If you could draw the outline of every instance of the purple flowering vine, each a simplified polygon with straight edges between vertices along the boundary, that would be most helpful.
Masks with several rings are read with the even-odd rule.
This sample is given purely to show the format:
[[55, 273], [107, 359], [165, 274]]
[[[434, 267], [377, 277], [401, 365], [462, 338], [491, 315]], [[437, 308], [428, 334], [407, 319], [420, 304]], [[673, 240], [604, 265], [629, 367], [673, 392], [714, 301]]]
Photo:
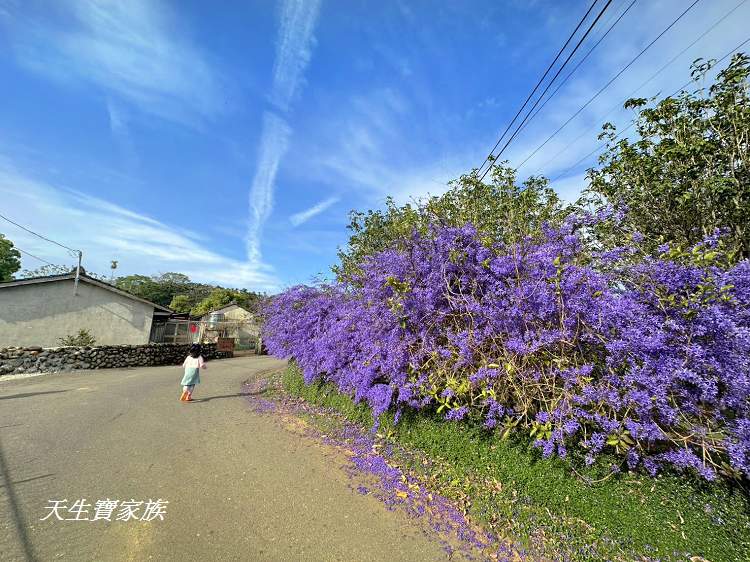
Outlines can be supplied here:
[[750, 263], [723, 264], [717, 256], [717, 236], [686, 251], [663, 246], [655, 256], [641, 253], [638, 235], [630, 237], [631, 245], [598, 253], [587, 248], [585, 228], [603, 217], [571, 218], [559, 230], [547, 226], [539, 239], [527, 238], [515, 244], [489, 243], [472, 227], [435, 227], [426, 235], [415, 234], [398, 250], [387, 250], [365, 259], [360, 278], [321, 287], [296, 286], [273, 298], [267, 308], [264, 335], [270, 353], [296, 359], [307, 381], [325, 380], [371, 406], [376, 417], [387, 410], [434, 409], [449, 420], [480, 419], [488, 430], [506, 433], [523, 430], [546, 455], [567, 455], [571, 448], [582, 450], [588, 464], [605, 451], [617, 455], [631, 468], [642, 467], [654, 475], [662, 466], [692, 470], [711, 480], [718, 473], [750, 478]]

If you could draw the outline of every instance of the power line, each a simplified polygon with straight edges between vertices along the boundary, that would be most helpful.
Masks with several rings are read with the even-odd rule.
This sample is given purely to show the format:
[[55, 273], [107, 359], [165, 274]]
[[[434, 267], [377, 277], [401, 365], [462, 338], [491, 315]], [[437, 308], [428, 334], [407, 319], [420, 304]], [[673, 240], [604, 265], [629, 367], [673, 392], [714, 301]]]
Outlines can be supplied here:
[[[614, 105], [600, 120], [606, 120], [613, 113], [621, 108], [622, 104], [644, 87], [670, 66], [686, 52], [717, 27], [721, 23], [744, 4], [748, 1], [746, 0], [741, 0], [736, 6], [715, 22], [705, 31], [660, 68], [645, 81], [636, 88], [622, 101]], [[538, 169], [534, 175], [540, 175], [545, 167], [546, 167], [569, 148], [583, 137], [599, 126], [595, 125], [586, 129], [578, 136], [567, 144]], [[520, 169], [531, 157], [527, 157], [518, 167]]]
[[664, 35], [686, 15], [700, 0], [694, 0], [689, 6], [643, 49], [593, 96], [583, 105], [566, 121], [541, 144], [532, 153], [528, 155], [521, 165], [527, 161], [536, 154], [540, 150], [566, 126], [600, 95], [635, 62], [644, 54]]
[[595, 6], [599, 0], [594, 0], [575, 28], [557, 54], [535, 86], [504, 131], [482, 164], [479, 168], [480, 172], [487, 162], [491, 162], [492, 155], [528, 103], [549, 73], [555, 64]]
[[77, 256], [79, 255], [79, 250], [76, 250], [46, 237], [23, 226], [5, 216], [0, 213], [0, 218], [1, 218], [23, 230], [48, 242], [52, 243], [56, 245], [72, 252]]
[[20, 248], [14, 244], [15, 249], [16, 249], [21, 253], [37, 260], [50, 266], [54, 266], [55, 265], [35, 255]]
[[[594, 154], [607, 146], [608, 140], [599, 145], [593, 150], [580, 159], [567, 169], [550, 180], [551, 183], [566, 175]], [[730, 56], [735, 53], [750, 41], [750, 36], [714, 63], [718, 64], [722, 62]], [[633, 121], [610, 140], [614, 140], [620, 137], [635, 125], [635, 121]], [[692, 79], [681, 86], [667, 97], [671, 97], [682, 91], [694, 81]]]
[[586, 61], [589, 56], [596, 48], [607, 36], [610, 32], [630, 10], [637, 0], [632, 0], [626, 8], [609, 27], [605, 32], [581, 59], [559, 84], [555, 90], [550, 95], [534, 113], [530, 118], [529, 123], [537, 115], [556, 94], [581, 65]]
[[599, 20], [611, 4], [613, 0], [608, 0], [602, 9], [573, 49], [550, 82], [549, 82], [540, 96], [535, 102], [527, 114], [501, 149], [496, 156], [494, 156], [489, 166], [480, 177], [478, 181], [482, 181], [487, 174], [494, 166], [496, 161], [503, 153], [527, 122], [533, 111], [568, 63], [575, 54], [583, 42], [596, 25]]

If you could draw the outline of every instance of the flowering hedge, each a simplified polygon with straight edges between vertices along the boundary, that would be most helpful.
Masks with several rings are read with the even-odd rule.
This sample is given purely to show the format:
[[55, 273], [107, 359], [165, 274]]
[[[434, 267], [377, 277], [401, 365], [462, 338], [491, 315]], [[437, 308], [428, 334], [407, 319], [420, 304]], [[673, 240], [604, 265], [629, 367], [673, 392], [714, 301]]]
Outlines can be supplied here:
[[583, 449], [588, 464], [604, 451], [620, 456], [631, 469], [641, 465], [653, 475], [664, 465], [693, 470], [712, 480], [718, 473], [746, 479], [750, 474], [750, 262], [727, 265], [714, 237], [689, 250], [662, 246], [654, 257], [639, 252], [637, 234], [630, 237], [629, 245], [597, 254], [586, 241], [587, 219], [574, 216], [558, 229], [546, 228], [540, 237], [506, 245], [484, 239], [470, 224], [460, 228], [436, 227], [426, 236], [414, 235], [404, 251], [388, 250], [366, 259], [360, 277], [349, 282], [317, 287], [297, 286], [273, 298], [266, 311], [265, 340], [272, 354], [296, 359], [309, 383], [318, 378], [335, 383], [339, 389], [369, 403], [376, 416], [392, 408], [398, 417], [405, 408], [434, 410], [452, 420], [472, 418], [504, 436], [516, 431], [526, 432], [545, 455], [566, 456], [571, 446]]

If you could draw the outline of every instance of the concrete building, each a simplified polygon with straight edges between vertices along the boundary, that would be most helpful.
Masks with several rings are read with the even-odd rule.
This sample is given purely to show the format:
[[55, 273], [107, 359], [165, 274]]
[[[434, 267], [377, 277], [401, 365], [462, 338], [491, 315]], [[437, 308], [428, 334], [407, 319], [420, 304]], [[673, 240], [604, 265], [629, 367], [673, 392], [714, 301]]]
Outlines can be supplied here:
[[87, 329], [95, 339], [97, 345], [143, 344], [150, 342], [152, 323], [165, 321], [171, 313], [170, 309], [145, 300], [121, 290], [114, 286], [82, 274], [75, 290], [75, 271], [68, 274], [16, 280], [0, 283], [0, 347], [15, 346], [30, 346], [53, 347], [60, 345], [60, 338], [75, 334], [82, 329]]

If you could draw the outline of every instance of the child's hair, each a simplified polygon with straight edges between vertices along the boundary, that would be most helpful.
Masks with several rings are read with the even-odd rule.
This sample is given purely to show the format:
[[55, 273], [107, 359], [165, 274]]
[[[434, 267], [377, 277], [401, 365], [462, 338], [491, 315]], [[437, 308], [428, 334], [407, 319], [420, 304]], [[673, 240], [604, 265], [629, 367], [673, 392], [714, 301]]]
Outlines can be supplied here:
[[200, 344], [192, 344], [189, 350], [189, 353], [191, 357], [196, 358], [200, 356], [202, 351], [201, 348]]

